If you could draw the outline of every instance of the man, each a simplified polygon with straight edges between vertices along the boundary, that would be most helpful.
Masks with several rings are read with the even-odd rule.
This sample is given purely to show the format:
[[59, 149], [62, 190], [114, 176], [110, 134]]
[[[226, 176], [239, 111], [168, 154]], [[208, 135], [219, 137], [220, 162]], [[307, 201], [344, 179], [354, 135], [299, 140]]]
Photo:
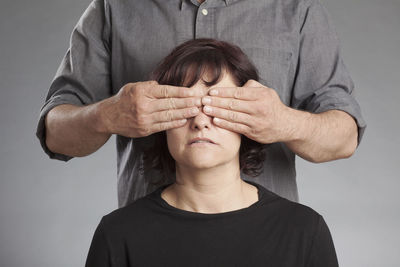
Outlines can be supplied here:
[[[143, 1], [94, 0], [82, 16], [71, 36], [71, 44], [50, 87], [46, 102], [41, 111], [37, 132], [43, 148], [50, 157], [67, 161], [73, 157], [89, 155], [102, 146], [112, 134], [117, 134], [118, 180], [118, 198], [120, 207], [155, 190], [146, 177], [160, 176], [160, 173], [143, 171], [143, 150], [153, 142], [153, 133], [182, 126], [186, 123], [183, 119], [193, 117], [199, 112], [198, 107], [205, 105], [203, 111], [216, 118], [212, 121], [218, 126], [238, 132], [260, 143], [271, 144], [267, 149], [264, 172], [253, 180], [282, 196], [298, 202], [295, 165], [295, 154], [312, 162], [321, 162], [350, 157], [360, 142], [366, 127], [358, 104], [353, 96], [354, 86], [341, 57], [339, 40], [328, 14], [318, 0], [284, 0], [268, 1], [236, 0], [208, 0], [201, 3], [195, 0]], [[204, 96], [200, 91], [188, 96], [186, 88], [161, 85], [147, 80], [147, 76], [161, 58], [168, 54], [172, 48], [189, 39], [203, 37], [221, 39], [235, 44], [242, 48], [259, 70], [260, 82], [250, 80], [241, 88], [217, 88], [218, 95]]]

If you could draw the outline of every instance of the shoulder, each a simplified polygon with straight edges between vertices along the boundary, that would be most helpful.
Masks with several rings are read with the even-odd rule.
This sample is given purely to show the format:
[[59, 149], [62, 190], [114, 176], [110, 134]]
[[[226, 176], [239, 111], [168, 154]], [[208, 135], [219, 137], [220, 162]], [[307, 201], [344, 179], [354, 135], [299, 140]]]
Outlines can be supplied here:
[[280, 205], [280, 213], [290, 227], [295, 230], [303, 232], [306, 231], [310, 232], [314, 232], [317, 228], [319, 224], [322, 217], [320, 213], [308, 206], [303, 204], [291, 201], [285, 198], [279, 197], [279, 201], [277, 201]]
[[280, 196], [262, 186], [264, 193], [264, 204], [265, 214], [270, 214], [267, 216], [273, 216], [279, 219], [283, 223], [288, 224], [286, 225], [293, 229], [303, 230], [307, 229], [311, 230], [318, 226], [320, 219], [321, 215], [317, 211], [310, 207], [306, 205], [296, 202], [292, 201]]
[[290, 201], [287, 202], [291, 202], [288, 204], [291, 205], [293, 210], [293, 216], [295, 217], [301, 221], [307, 221], [307, 222], [311, 220], [316, 221], [318, 221], [321, 216], [317, 211], [310, 207], [303, 204]]
[[107, 230], [120, 229], [120, 230], [144, 223], [143, 221], [151, 219], [151, 209], [148, 208], [149, 204], [149, 196], [145, 196], [140, 198], [128, 205], [117, 209], [107, 214], [102, 218], [103, 225]]

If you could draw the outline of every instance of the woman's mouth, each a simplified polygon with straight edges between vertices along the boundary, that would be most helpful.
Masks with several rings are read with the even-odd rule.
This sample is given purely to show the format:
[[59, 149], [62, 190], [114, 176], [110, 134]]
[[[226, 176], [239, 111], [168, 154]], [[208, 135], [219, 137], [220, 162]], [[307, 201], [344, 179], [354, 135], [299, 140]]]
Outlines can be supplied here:
[[197, 137], [193, 139], [192, 139], [187, 143], [190, 145], [197, 145], [201, 144], [203, 145], [210, 144], [214, 144], [216, 143], [212, 140], [208, 138], [202, 137]]

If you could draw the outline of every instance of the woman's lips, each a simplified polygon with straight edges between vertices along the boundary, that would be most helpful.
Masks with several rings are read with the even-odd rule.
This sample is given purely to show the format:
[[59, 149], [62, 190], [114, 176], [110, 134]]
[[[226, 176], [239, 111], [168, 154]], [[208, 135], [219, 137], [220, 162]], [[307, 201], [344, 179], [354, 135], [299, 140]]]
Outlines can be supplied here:
[[202, 137], [197, 137], [192, 139], [187, 143], [190, 145], [197, 144], [195, 145], [202, 144], [217, 144], [214, 141], [208, 138]]
[[199, 142], [197, 143], [192, 143], [188, 145], [191, 146], [205, 146], [212, 145], [216, 145], [216, 144], [208, 142]]

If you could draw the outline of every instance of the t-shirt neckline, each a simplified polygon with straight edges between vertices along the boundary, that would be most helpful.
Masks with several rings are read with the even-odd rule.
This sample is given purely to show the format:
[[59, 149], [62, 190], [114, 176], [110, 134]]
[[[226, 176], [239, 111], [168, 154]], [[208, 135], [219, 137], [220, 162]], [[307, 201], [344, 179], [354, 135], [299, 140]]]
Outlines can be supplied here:
[[249, 206], [244, 208], [239, 209], [220, 213], [204, 213], [189, 211], [177, 208], [171, 205], [161, 197], [161, 192], [167, 187], [173, 183], [166, 184], [160, 187], [154, 192], [154, 196], [156, 201], [164, 208], [175, 214], [179, 215], [195, 217], [210, 218], [223, 217], [246, 213], [250, 212], [260, 206], [263, 201], [264, 203], [266, 196], [266, 192], [264, 188], [260, 185], [254, 182], [245, 180], [247, 181], [244, 181], [257, 187], [258, 200]]

